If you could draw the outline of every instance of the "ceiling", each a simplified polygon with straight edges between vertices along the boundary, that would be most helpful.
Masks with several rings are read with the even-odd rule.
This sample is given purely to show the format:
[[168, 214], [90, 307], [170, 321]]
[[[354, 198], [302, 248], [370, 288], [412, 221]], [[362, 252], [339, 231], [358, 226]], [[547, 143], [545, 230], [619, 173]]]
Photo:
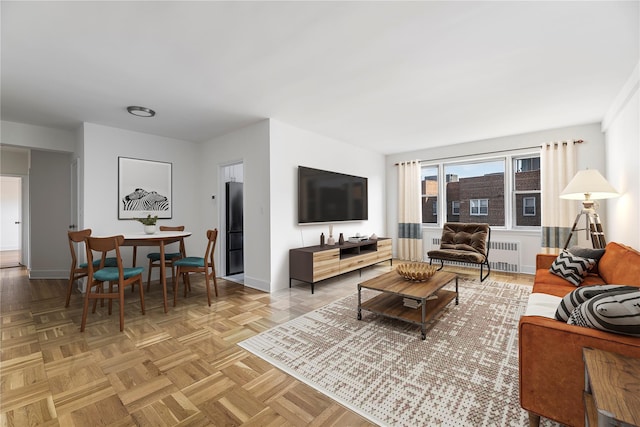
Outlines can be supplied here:
[[[1, 120], [67, 129], [89, 122], [189, 141], [204, 141], [269, 117], [303, 129], [386, 154], [599, 121], [640, 60], [639, 1], [497, 2], [472, 1], [378, 2], [182, 2], [178, 1], [106, 2], [47, 2], [1, 1]], [[148, 106], [158, 112], [154, 118], [138, 118], [125, 112], [128, 105]]]

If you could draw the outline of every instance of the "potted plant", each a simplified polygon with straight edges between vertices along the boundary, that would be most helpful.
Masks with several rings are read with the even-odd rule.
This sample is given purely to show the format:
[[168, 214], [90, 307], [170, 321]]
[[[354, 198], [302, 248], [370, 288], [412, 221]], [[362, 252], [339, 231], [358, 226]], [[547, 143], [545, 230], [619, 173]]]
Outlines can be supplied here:
[[156, 225], [158, 217], [157, 215], [152, 217], [149, 213], [146, 218], [133, 218], [137, 221], [143, 224], [144, 226], [144, 232], [147, 234], [154, 234], [156, 230]]

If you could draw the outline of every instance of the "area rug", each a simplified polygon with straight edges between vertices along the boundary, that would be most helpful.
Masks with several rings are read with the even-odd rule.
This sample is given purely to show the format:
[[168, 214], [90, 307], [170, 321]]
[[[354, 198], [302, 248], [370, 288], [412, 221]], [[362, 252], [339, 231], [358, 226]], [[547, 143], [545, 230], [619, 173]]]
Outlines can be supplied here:
[[[487, 280], [483, 282], [460, 279], [460, 304], [451, 302], [428, 329], [426, 340], [420, 340], [420, 326], [382, 317], [363, 310], [363, 320], [357, 321], [357, 293], [349, 296], [241, 342], [240, 346], [323, 393], [378, 425], [401, 426], [528, 426], [528, 414], [519, 406], [518, 387], [518, 361], [517, 328], [519, 319], [525, 309], [531, 287]], [[375, 291], [363, 291], [363, 300], [375, 296]], [[542, 425], [556, 425], [544, 419]]]

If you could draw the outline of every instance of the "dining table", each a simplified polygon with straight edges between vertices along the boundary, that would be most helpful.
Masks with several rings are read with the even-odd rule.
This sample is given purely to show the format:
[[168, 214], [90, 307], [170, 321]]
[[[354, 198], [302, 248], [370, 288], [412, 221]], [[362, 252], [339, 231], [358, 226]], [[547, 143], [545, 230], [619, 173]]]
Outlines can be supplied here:
[[[151, 235], [144, 232], [123, 234], [124, 238], [123, 246], [133, 246], [132, 265], [136, 266], [137, 247], [142, 246], [158, 246], [160, 255], [160, 281], [163, 290], [164, 312], [168, 312], [166, 277], [165, 252], [165, 246], [172, 243], [183, 241], [184, 238], [191, 236], [192, 233], [187, 231], [157, 231]], [[186, 257], [186, 253], [182, 253], [182, 257]]]

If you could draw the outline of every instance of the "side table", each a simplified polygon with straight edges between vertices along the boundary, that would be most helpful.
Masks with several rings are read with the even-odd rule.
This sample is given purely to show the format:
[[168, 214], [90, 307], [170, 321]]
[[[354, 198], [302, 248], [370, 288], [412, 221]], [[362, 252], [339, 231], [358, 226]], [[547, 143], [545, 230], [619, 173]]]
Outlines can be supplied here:
[[609, 427], [618, 426], [625, 427], [640, 426], [640, 359], [627, 357], [614, 353], [597, 349], [583, 348], [583, 357], [585, 364], [585, 390], [584, 394], [585, 410], [585, 427]]

